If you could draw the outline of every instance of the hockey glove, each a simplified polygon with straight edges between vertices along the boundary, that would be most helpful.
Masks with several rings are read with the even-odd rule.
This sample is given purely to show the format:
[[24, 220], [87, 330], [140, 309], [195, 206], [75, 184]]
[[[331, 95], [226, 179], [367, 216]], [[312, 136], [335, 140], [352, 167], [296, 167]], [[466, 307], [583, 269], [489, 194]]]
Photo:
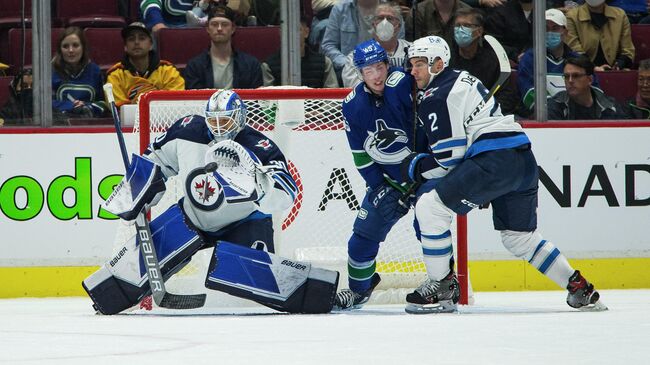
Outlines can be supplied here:
[[398, 190], [387, 184], [383, 184], [369, 192], [368, 198], [373, 207], [379, 212], [386, 222], [391, 222], [396, 220], [408, 213], [409, 205], [400, 201], [403, 194]]
[[430, 154], [413, 152], [403, 160], [401, 164], [401, 171], [402, 179], [407, 182], [422, 183], [427, 180], [443, 178], [449, 171], [449, 170], [439, 165], [434, 156]]

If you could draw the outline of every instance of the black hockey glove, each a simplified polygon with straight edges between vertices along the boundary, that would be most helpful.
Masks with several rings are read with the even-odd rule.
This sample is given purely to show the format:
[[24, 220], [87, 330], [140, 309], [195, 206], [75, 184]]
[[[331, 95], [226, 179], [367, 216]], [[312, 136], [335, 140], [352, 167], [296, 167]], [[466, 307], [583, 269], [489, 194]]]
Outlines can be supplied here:
[[409, 205], [399, 201], [403, 194], [398, 190], [387, 184], [383, 184], [369, 192], [368, 198], [373, 207], [377, 209], [386, 222], [391, 222], [396, 220], [408, 213]]
[[416, 152], [412, 152], [402, 161], [401, 166], [401, 174], [403, 181], [410, 182], [422, 183], [424, 179], [421, 174], [421, 165], [422, 159], [429, 155]]

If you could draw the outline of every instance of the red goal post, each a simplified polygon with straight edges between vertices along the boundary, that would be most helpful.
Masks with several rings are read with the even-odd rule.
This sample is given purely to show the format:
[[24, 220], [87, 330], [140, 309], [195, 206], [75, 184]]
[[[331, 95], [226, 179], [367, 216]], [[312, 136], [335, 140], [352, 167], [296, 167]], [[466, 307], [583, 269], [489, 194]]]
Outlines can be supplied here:
[[[297, 202], [276, 230], [281, 229], [283, 234], [291, 229], [287, 225], [300, 226], [300, 222], [308, 227], [330, 225], [324, 230], [312, 233], [316, 236], [337, 234], [336, 244], [346, 245], [354, 215], [349, 215], [344, 219], [341, 211], [334, 220], [322, 224], [301, 222], [300, 214], [305, 215], [307, 209], [321, 209], [309, 204], [318, 193], [313, 193], [309, 171], [304, 171], [308, 164], [292, 163], [293, 159], [314, 159], [313, 164], [321, 164], [323, 170], [327, 170], [328, 156], [319, 156], [331, 152], [326, 149], [319, 150], [315, 143], [332, 138], [332, 133], [336, 133], [337, 143], [329, 147], [336, 150], [340, 165], [351, 164], [352, 158], [345, 140], [343, 119], [341, 113], [341, 102], [348, 94], [351, 89], [269, 88], [235, 90], [245, 102], [248, 110], [247, 123], [254, 128], [270, 136], [281, 148], [287, 157], [290, 169], [299, 186], [300, 192]], [[153, 135], [163, 132], [172, 123], [184, 115], [201, 113], [207, 100], [215, 90], [153, 91], [142, 95], [139, 100], [134, 130], [139, 142], [138, 150], [142, 153], [147, 147]], [[399, 227], [400, 232], [391, 233], [380, 249], [380, 256], [385, 251], [389, 250], [388, 258], [378, 256], [378, 271], [382, 270], [379, 260], [407, 262], [410, 267], [388, 268], [385, 264], [383, 270], [399, 272], [404, 271], [425, 271], [421, 259], [421, 249], [407, 258], [399, 256], [402, 248], [398, 245], [413, 233]], [[467, 243], [467, 222], [465, 216], [457, 216], [456, 221], [456, 251], [458, 276], [461, 283], [461, 304], [468, 303]], [[356, 186], [363, 182], [354, 168], [347, 165], [339, 170], [332, 170], [328, 184], [334, 179], [345, 184], [346, 177]], [[336, 247], [336, 254], [327, 250], [315, 259], [310, 255], [292, 258], [316, 261], [317, 265], [327, 265], [327, 255], [341, 256], [341, 247]], [[351, 206], [356, 194], [329, 192], [341, 200], [341, 195]], [[297, 140], [303, 140], [299, 151], [293, 144]], [[303, 232], [294, 236], [302, 240], [308, 233]], [[346, 272], [342, 272], [341, 283], [346, 284]], [[305, 141], [305, 134], [310, 134], [309, 140]], [[409, 286], [419, 285], [409, 282]], [[416, 256], [420, 256], [418, 264]], [[339, 172], [344, 176], [337, 176]], [[409, 241], [416, 239], [409, 237]]]

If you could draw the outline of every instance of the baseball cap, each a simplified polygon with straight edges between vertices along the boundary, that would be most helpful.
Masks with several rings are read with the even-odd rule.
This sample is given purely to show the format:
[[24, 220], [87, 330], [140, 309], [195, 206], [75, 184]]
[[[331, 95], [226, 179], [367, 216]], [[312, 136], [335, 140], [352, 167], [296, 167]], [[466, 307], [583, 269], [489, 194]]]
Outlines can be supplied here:
[[139, 22], [133, 22], [127, 26], [122, 29], [121, 34], [121, 35], [124, 40], [134, 31], [141, 31], [145, 33], [152, 40], [152, 36], [150, 31], [143, 23]]
[[547, 9], [545, 13], [545, 19], [553, 22], [561, 26], [566, 27], [566, 17], [563, 12], [557, 9]]

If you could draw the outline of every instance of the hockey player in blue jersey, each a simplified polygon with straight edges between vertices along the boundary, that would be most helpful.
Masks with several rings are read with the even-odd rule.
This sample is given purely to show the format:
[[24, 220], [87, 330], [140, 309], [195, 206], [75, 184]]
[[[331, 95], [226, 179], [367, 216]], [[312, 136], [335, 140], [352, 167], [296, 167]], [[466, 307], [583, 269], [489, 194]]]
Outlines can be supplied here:
[[[166, 279], [182, 268], [198, 250], [218, 246], [208, 269], [207, 287], [257, 301], [272, 308], [293, 312], [326, 312], [331, 310], [339, 273], [313, 268], [307, 263], [300, 265], [273, 255], [274, 249], [271, 213], [281, 211], [291, 206], [297, 192], [296, 184], [288, 171], [285, 158], [279, 148], [268, 137], [246, 125], [246, 106], [238, 95], [230, 90], [221, 90], [211, 95], [204, 115], [189, 115], [177, 121], [150, 145], [144, 156], [134, 156], [127, 174], [104, 204], [104, 208], [126, 220], [133, 220], [141, 210], [155, 204], [165, 189], [165, 180], [175, 175], [183, 189], [183, 197], [150, 223], [151, 232], [163, 275]], [[103, 267], [84, 281], [83, 285], [98, 311], [105, 314], [117, 313], [134, 305], [150, 291], [136, 241], [132, 239]]]
[[415, 206], [416, 219], [419, 223], [425, 263], [428, 279], [412, 293], [408, 295], [406, 311], [410, 313], [445, 312], [455, 311], [459, 296], [459, 284], [453, 268], [448, 265], [453, 254], [450, 228], [453, 214], [466, 214], [473, 209], [487, 203], [492, 205], [494, 228], [500, 231], [503, 245], [514, 255], [526, 260], [561, 287], [569, 290], [567, 302], [571, 307], [587, 310], [603, 310], [607, 308], [599, 301], [599, 292], [577, 271], [572, 268], [565, 257], [553, 243], [544, 239], [537, 229], [538, 167], [531, 149], [531, 142], [512, 115], [503, 115], [498, 104], [478, 79], [466, 72], [448, 68], [450, 53], [447, 43], [440, 37], [430, 36], [416, 40], [410, 48], [408, 56], [417, 87], [424, 92], [418, 106], [418, 117], [424, 124], [430, 150], [427, 154], [411, 153], [402, 164], [404, 178], [416, 182], [435, 181], [435, 188], [421, 195]]
[[342, 107], [348, 140], [356, 167], [366, 182], [368, 189], [353, 227], [353, 233], [348, 243], [348, 274], [349, 288], [337, 294], [335, 309], [343, 310], [359, 308], [368, 301], [373, 290], [380, 281], [379, 274], [375, 272], [376, 258], [380, 245], [394, 224], [410, 210], [410, 200], [403, 202], [399, 199], [407, 192], [408, 186], [401, 180], [400, 164], [414, 149], [414, 133], [416, 137], [415, 151], [423, 152], [427, 148], [423, 130], [414, 132], [413, 123], [412, 78], [400, 68], [389, 68], [387, 54], [377, 41], [369, 40], [356, 46], [353, 52], [353, 61], [363, 81], [354, 88], [344, 101]]

